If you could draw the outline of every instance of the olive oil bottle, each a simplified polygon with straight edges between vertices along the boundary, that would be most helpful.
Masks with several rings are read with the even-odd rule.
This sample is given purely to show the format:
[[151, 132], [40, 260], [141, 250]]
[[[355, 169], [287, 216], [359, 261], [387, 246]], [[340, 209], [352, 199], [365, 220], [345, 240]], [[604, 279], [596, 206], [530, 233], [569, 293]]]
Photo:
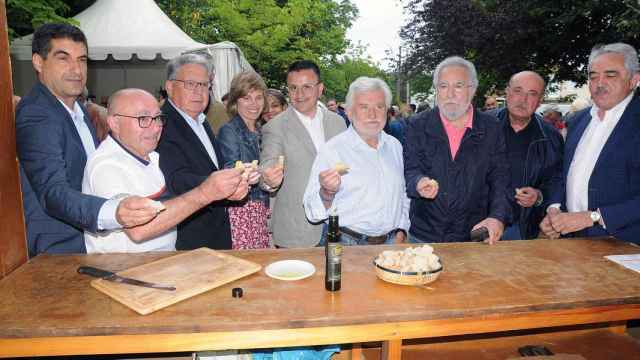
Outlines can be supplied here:
[[341, 289], [341, 261], [343, 249], [340, 239], [339, 219], [336, 212], [333, 208], [329, 213], [328, 224], [328, 230], [326, 235], [325, 254], [325, 289], [328, 291], [337, 291]]

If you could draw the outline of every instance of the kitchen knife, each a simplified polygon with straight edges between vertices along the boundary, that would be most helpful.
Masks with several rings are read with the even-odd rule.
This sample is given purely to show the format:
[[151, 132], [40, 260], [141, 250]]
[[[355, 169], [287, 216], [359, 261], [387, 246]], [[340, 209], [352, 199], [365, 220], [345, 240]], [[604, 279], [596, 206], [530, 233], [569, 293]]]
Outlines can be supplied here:
[[130, 278], [124, 277], [116, 274], [112, 272], [89, 266], [80, 266], [77, 270], [78, 273], [88, 275], [110, 281], [132, 285], [145, 287], [157, 289], [162, 290], [174, 291], [177, 289], [172, 286], [168, 286], [152, 283]]

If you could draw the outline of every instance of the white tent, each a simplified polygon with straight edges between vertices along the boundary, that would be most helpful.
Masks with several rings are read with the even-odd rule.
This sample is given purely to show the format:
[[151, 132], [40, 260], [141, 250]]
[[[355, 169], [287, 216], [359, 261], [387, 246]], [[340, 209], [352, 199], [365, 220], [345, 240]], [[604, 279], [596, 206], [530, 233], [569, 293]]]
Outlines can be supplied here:
[[[88, 84], [89, 92], [96, 95], [99, 101], [107, 97], [116, 90], [126, 87], [139, 87], [156, 94], [166, 79], [165, 66], [168, 60], [184, 52], [200, 52], [210, 55], [216, 70], [216, 78], [213, 93], [217, 99], [227, 91], [231, 78], [240, 71], [251, 68], [238, 47], [229, 41], [208, 46], [194, 41], [167, 17], [153, 0], [98, 0], [93, 5], [74, 17], [79, 23], [88, 40], [90, 61], [89, 65]], [[23, 95], [29, 90], [35, 81], [35, 75], [31, 65], [31, 46], [32, 34], [13, 41], [11, 48], [13, 63], [14, 87], [16, 94]]]

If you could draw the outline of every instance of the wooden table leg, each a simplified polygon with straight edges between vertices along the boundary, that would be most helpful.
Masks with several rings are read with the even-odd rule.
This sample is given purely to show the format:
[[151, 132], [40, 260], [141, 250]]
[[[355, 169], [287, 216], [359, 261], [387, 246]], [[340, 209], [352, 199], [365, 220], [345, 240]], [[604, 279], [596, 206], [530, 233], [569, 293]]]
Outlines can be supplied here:
[[382, 344], [382, 353], [381, 360], [401, 360], [402, 340], [400, 339], [395, 340], [383, 341]]
[[351, 356], [351, 360], [362, 360], [362, 344], [360, 343], [353, 343], [352, 345]]
[[620, 321], [616, 322], [610, 322], [609, 325], [608, 329], [612, 332], [618, 334], [625, 334], [627, 329], [627, 322], [625, 321]]

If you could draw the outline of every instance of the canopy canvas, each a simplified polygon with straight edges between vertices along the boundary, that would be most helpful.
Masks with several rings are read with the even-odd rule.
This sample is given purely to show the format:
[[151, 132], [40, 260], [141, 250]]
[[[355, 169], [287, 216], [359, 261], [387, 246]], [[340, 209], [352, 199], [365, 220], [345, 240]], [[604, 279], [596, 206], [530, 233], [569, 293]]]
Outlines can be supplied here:
[[[236, 45], [230, 42], [225, 42], [209, 45], [194, 41], [167, 17], [153, 0], [98, 0], [93, 5], [74, 17], [87, 37], [89, 48], [89, 66], [87, 86], [90, 94], [96, 95], [98, 102], [104, 101], [110, 94], [119, 89], [127, 87], [135, 87], [144, 89], [156, 95], [163, 85], [166, 78], [166, 63], [172, 58], [184, 52], [199, 52], [209, 56], [215, 68], [216, 74], [212, 94], [217, 100], [228, 91], [231, 78], [240, 71], [252, 68]], [[18, 95], [25, 95], [36, 81], [36, 76], [31, 64], [31, 48], [32, 34], [14, 40], [11, 46], [13, 68], [14, 92]]]

